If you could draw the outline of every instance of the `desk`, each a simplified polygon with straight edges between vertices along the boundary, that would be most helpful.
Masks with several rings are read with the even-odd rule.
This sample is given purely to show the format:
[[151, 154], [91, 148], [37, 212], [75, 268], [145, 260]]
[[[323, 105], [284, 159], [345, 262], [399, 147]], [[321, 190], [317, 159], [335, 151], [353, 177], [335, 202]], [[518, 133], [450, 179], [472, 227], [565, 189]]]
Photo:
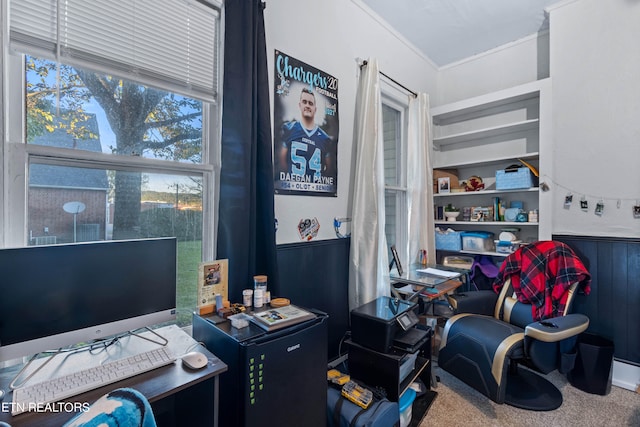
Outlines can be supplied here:
[[400, 288], [395, 289], [400, 295], [412, 295], [409, 299], [414, 298], [419, 295], [419, 296], [428, 300], [428, 301], [432, 301], [453, 291], [462, 285], [462, 282], [458, 280], [447, 280], [447, 281], [434, 286], [435, 287], [429, 287], [415, 291], [413, 289], [413, 285], [406, 285]]
[[[440, 265], [430, 265], [412, 264], [407, 271], [403, 272], [403, 275], [399, 275], [395, 269], [389, 275], [392, 287], [392, 293], [408, 296], [406, 300], [412, 300], [419, 295], [431, 300], [433, 300], [459, 287], [462, 283], [460, 279], [465, 280], [469, 270], [453, 268]], [[447, 277], [426, 273], [422, 271], [429, 268], [452, 272], [451, 276]], [[406, 284], [404, 286], [397, 288], [393, 284]], [[414, 287], [420, 288], [415, 292]]]
[[[178, 358], [187, 351], [196, 350], [205, 354], [210, 361], [206, 367], [197, 371], [186, 370], [178, 359], [175, 363], [87, 392], [66, 400], [67, 402], [93, 403], [103, 395], [116, 388], [131, 387], [141, 392], [150, 402], [159, 427], [174, 425], [210, 425], [217, 426], [219, 386], [218, 375], [228, 370], [227, 365], [202, 346], [176, 325], [171, 325], [155, 330], [169, 341], [168, 348]], [[39, 381], [78, 370], [78, 367], [89, 367], [110, 359], [119, 359], [139, 352], [157, 348], [158, 345], [136, 336], [127, 336], [105, 350], [92, 354], [87, 351], [56, 356], [52, 361], [34, 376], [34, 381]], [[12, 427], [29, 426], [60, 426], [76, 414], [67, 412], [25, 413], [12, 417], [9, 412], [13, 394], [9, 390], [9, 384], [22, 366], [18, 365], [0, 370], [0, 387], [8, 393], [0, 405], [0, 420], [9, 423]], [[32, 363], [29, 372], [41, 364], [44, 359], [38, 359]], [[196, 408], [206, 412], [196, 414]], [[197, 399], [207, 400], [200, 405]], [[190, 422], [191, 418], [197, 418], [198, 422]], [[151, 336], [148, 331], [140, 335]], [[176, 412], [180, 418], [175, 420]]]

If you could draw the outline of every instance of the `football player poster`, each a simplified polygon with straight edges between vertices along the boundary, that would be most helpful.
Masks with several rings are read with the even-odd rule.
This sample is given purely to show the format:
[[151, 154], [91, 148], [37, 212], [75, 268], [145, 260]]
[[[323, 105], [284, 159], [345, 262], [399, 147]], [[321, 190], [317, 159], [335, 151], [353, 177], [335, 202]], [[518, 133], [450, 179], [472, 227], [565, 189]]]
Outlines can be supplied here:
[[337, 197], [337, 149], [339, 124], [338, 109], [338, 80], [322, 71], [287, 55], [275, 50], [274, 111], [274, 188], [276, 194], [284, 194]]

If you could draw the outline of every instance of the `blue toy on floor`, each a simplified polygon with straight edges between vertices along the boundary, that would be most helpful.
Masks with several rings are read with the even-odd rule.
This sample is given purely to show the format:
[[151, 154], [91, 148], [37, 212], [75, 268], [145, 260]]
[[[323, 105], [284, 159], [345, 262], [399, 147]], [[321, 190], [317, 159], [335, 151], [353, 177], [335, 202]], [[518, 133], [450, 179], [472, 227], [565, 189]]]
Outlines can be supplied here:
[[146, 398], [139, 391], [129, 388], [119, 388], [103, 396], [90, 406], [88, 410], [77, 415], [62, 427], [156, 427], [155, 419], [150, 405]]

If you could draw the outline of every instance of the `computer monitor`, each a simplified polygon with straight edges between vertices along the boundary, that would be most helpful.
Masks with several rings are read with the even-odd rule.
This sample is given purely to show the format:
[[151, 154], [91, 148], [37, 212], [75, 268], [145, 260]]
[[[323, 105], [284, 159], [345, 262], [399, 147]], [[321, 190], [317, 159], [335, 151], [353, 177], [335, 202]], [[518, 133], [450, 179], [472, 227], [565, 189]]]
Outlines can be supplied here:
[[0, 362], [41, 352], [99, 339], [176, 319], [176, 295], [177, 247], [175, 238], [96, 242], [0, 249]]

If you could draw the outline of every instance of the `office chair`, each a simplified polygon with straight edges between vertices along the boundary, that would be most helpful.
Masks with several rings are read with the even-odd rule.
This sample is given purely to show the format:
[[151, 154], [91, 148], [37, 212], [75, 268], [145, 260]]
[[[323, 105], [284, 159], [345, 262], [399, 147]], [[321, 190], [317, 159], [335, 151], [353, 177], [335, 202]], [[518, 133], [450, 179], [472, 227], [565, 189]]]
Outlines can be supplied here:
[[553, 384], [534, 371], [546, 374], [556, 369], [564, 374], [573, 368], [577, 335], [587, 329], [590, 320], [582, 314], [568, 314], [576, 291], [579, 287], [587, 295], [590, 290], [590, 275], [580, 260], [568, 246], [559, 242], [545, 241], [530, 244], [521, 248], [506, 258], [494, 283], [494, 290], [471, 292], [451, 297], [450, 302], [456, 314], [448, 320], [443, 330], [438, 359], [439, 366], [497, 403], [504, 403], [524, 409], [544, 411], [558, 408], [562, 403], [562, 394]]

